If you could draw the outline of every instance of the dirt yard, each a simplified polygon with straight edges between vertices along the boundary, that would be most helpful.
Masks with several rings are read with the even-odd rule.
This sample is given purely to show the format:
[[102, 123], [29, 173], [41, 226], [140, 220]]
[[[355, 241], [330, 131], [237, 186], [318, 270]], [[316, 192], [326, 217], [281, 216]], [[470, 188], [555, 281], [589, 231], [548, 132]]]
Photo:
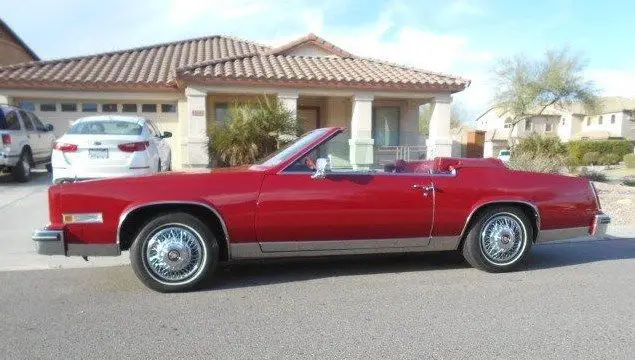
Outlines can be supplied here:
[[612, 224], [621, 225], [635, 225], [635, 187], [629, 187], [621, 185], [617, 185], [597, 182], [593, 182], [596, 188], [600, 199], [602, 210], [611, 216], [612, 220]]

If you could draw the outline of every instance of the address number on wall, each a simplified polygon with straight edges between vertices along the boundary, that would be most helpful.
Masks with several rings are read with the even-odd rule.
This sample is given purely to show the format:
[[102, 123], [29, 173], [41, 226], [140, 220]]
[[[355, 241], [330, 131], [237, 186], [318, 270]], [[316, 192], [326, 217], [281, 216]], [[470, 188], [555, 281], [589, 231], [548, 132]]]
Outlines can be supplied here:
[[192, 110], [192, 116], [205, 116], [205, 111], [203, 110]]

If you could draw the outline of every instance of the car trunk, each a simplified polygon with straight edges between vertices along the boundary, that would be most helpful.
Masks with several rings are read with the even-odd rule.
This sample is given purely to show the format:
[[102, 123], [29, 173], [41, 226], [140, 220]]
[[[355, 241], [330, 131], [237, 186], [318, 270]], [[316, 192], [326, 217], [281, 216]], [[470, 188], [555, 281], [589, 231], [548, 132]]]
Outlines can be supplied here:
[[89, 135], [74, 135], [66, 135], [59, 139], [58, 143], [72, 144], [77, 145], [77, 150], [64, 152], [64, 156], [67, 162], [74, 166], [80, 166], [84, 168], [107, 166], [123, 166], [129, 164], [133, 156], [134, 152], [125, 152], [121, 150], [118, 145], [143, 141], [143, 137], [136, 135], [103, 135], [97, 139], [93, 136]]

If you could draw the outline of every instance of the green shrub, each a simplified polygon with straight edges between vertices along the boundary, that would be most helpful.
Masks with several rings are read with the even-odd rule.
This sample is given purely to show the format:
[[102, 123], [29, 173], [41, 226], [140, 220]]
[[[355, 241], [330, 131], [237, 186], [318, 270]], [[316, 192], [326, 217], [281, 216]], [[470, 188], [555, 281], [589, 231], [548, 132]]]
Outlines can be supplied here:
[[626, 154], [623, 159], [627, 168], [635, 168], [635, 154]]
[[517, 156], [524, 155], [548, 157], [553, 156], [562, 156], [566, 155], [567, 150], [565, 145], [563, 145], [558, 137], [545, 137], [537, 134], [533, 134], [521, 139], [512, 149], [512, 157]]
[[608, 166], [611, 165], [617, 165], [620, 161], [621, 159], [619, 155], [610, 153], [612, 154], [605, 154], [601, 156], [600, 157], [599, 164]]
[[258, 160], [279, 149], [284, 142], [295, 137], [297, 120], [294, 113], [286, 109], [282, 103], [275, 98], [262, 97], [254, 104], [234, 104], [228, 109], [231, 121], [213, 124], [209, 130], [209, 138], [208, 149], [211, 160], [218, 166], [234, 166], [253, 163]]
[[576, 159], [570, 156], [566, 156], [564, 159], [565, 166], [567, 167], [569, 173], [574, 173], [578, 168], [580, 164], [579, 163]]
[[583, 155], [582, 160], [582, 164], [585, 165], [595, 165], [599, 163], [600, 157], [600, 153], [598, 152], [588, 152]]
[[517, 170], [548, 173], [559, 173], [565, 165], [564, 157], [560, 156], [548, 156], [540, 155], [536, 156], [531, 154], [517, 154], [513, 156], [507, 164], [509, 168]]
[[578, 160], [580, 164], [582, 164], [584, 154], [591, 152], [596, 152], [601, 155], [612, 154], [619, 156], [620, 160], [627, 154], [631, 153], [633, 150], [633, 144], [627, 140], [580, 140], [567, 143], [567, 148], [569, 155]]
[[602, 182], [606, 182], [607, 180], [607, 176], [603, 173], [598, 171], [590, 170], [583, 168], [579, 175], [581, 177], [582, 177], [586, 178], [591, 181]]
[[635, 177], [626, 177], [622, 179], [622, 184], [626, 186], [635, 187]]

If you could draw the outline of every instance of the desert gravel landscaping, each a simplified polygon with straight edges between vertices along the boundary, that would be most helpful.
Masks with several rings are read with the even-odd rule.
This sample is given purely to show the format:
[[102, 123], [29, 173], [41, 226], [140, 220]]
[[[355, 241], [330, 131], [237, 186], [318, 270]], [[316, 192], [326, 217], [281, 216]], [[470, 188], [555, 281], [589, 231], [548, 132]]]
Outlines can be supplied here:
[[612, 224], [619, 225], [631, 225], [635, 223], [635, 219], [633, 217], [635, 214], [635, 187], [630, 187], [622, 185], [610, 184], [598, 182], [594, 182], [595, 187], [597, 189], [603, 211], [611, 216], [612, 220]]

